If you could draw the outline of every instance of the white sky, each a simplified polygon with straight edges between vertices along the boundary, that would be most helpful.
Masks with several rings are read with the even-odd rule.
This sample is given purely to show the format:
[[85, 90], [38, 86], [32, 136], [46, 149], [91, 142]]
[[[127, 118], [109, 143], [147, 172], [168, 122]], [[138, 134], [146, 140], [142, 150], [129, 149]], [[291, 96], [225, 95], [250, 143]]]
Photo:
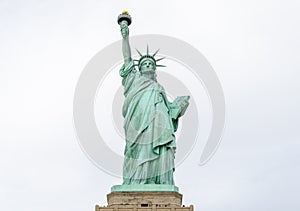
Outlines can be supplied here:
[[299, 148], [300, 98], [299, 94], [300, 60], [300, 28], [300, 3], [296, 0], [261, 0], [243, 1], [239, 0], [183, 1], [143, 1], [139, 0], [125, 1], [76, 1], [0, 0], [0, 144], [0, 210], [40, 211], [93, 210], [95, 204], [104, 205], [111, 186], [122, 183], [120, 179], [111, 176], [101, 171], [88, 160], [78, 144], [72, 118], [72, 105], [75, 86], [82, 70], [88, 61], [101, 49], [121, 38], [116, 18], [123, 9], [128, 9], [133, 17], [130, 34], [134, 35], [151, 33], [174, 36], [191, 44], [204, 54], [214, 68], [223, 86], [227, 108], [227, 117], [226, 130], [220, 147], [211, 161], [203, 167], [197, 165], [200, 149], [196, 148], [189, 157], [175, 172], [176, 183], [184, 197], [184, 205], [194, 204], [196, 210], [265, 211], [299, 210], [300, 167]]

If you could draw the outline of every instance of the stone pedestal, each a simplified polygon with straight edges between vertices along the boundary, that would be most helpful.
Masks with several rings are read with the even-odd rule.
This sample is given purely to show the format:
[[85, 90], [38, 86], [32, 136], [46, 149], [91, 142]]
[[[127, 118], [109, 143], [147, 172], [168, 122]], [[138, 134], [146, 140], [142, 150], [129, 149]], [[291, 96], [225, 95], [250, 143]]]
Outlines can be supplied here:
[[151, 207], [154, 205], [157, 207], [180, 207], [182, 203], [182, 195], [176, 192], [115, 192], [107, 195], [107, 199], [108, 203], [109, 206], [120, 207], [125, 208], [137, 205], [140, 207]]
[[187, 207], [182, 206], [182, 195], [177, 192], [165, 192], [167, 191], [161, 192], [154, 191], [150, 192], [148, 191], [146, 192], [113, 192], [107, 195], [107, 199], [108, 205], [106, 206], [102, 206], [96, 205], [95, 211], [193, 211], [193, 205]]

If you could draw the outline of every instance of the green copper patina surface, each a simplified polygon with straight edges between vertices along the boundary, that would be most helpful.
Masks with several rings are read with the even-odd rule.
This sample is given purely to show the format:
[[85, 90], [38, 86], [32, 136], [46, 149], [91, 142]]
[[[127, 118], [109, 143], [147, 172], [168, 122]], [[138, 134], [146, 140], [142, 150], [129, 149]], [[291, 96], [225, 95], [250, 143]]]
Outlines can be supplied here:
[[118, 22], [119, 22], [123, 39], [122, 44], [124, 63], [120, 71], [124, 88], [125, 101], [124, 101], [122, 113], [124, 117], [124, 127], [126, 139], [126, 144], [124, 153], [123, 176], [123, 186], [113, 186], [112, 191], [119, 191], [123, 190], [134, 191], [145, 191], [149, 190], [156, 191], [162, 190], [169, 191], [178, 191], [178, 187], [174, 186], [173, 173], [175, 169], [174, 162], [174, 158], [176, 146], [174, 134], [178, 126], [178, 120], [184, 113], [188, 105], [189, 96], [185, 96], [177, 97], [174, 102], [169, 102], [164, 89], [156, 80], [156, 67], [163, 66], [156, 63], [160, 60], [154, 58], [157, 52], [150, 56], [147, 46], [147, 54], [143, 55], [139, 52], [141, 57], [136, 65], [131, 57], [131, 52], [129, 42], [129, 34], [128, 23], [129, 17], [131, 22], [131, 17], [125, 12], [119, 16]]
[[157, 184], [132, 184], [130, 185], [116, 185], [111, 188], [111, 192], [177, 192], [179, 191], [178, 187], [173, 185]]

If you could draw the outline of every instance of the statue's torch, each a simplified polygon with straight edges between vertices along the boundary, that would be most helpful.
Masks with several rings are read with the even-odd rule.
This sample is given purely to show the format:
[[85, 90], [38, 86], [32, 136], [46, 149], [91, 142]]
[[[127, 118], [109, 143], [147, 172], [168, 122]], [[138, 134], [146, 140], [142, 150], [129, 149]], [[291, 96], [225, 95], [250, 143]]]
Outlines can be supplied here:
[[128, 11], [124, 10], [126, 11], [121, 12], [123, 13], [119, 15], [118, 18], [118, 23], [120, 26], [122, 22], [122, 24], [124, 23], [128, 26], [131, 24], [132, 20], [131, 16], [129, 15]]

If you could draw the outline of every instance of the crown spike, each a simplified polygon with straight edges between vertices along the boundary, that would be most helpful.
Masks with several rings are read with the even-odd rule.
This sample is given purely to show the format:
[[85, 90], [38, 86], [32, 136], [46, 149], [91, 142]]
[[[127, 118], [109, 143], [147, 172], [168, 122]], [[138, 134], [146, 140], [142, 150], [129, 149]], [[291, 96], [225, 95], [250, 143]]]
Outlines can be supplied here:
[[155, 57], [155, 56], [159, 51], [161, 49], [159, 49], [151, 56]]
[[164, 65], [156, 65], [156, 67], [167, 67]]
[[149, 48], [147, 43], [147, 55], [149, 55]]
[[155, 61], [157, 62], [166, 58], [167, 57], [163, 57], [158, 59]]
[[135, 48], [138, 53], [141, 57], [143, 56], [137, 48]]

